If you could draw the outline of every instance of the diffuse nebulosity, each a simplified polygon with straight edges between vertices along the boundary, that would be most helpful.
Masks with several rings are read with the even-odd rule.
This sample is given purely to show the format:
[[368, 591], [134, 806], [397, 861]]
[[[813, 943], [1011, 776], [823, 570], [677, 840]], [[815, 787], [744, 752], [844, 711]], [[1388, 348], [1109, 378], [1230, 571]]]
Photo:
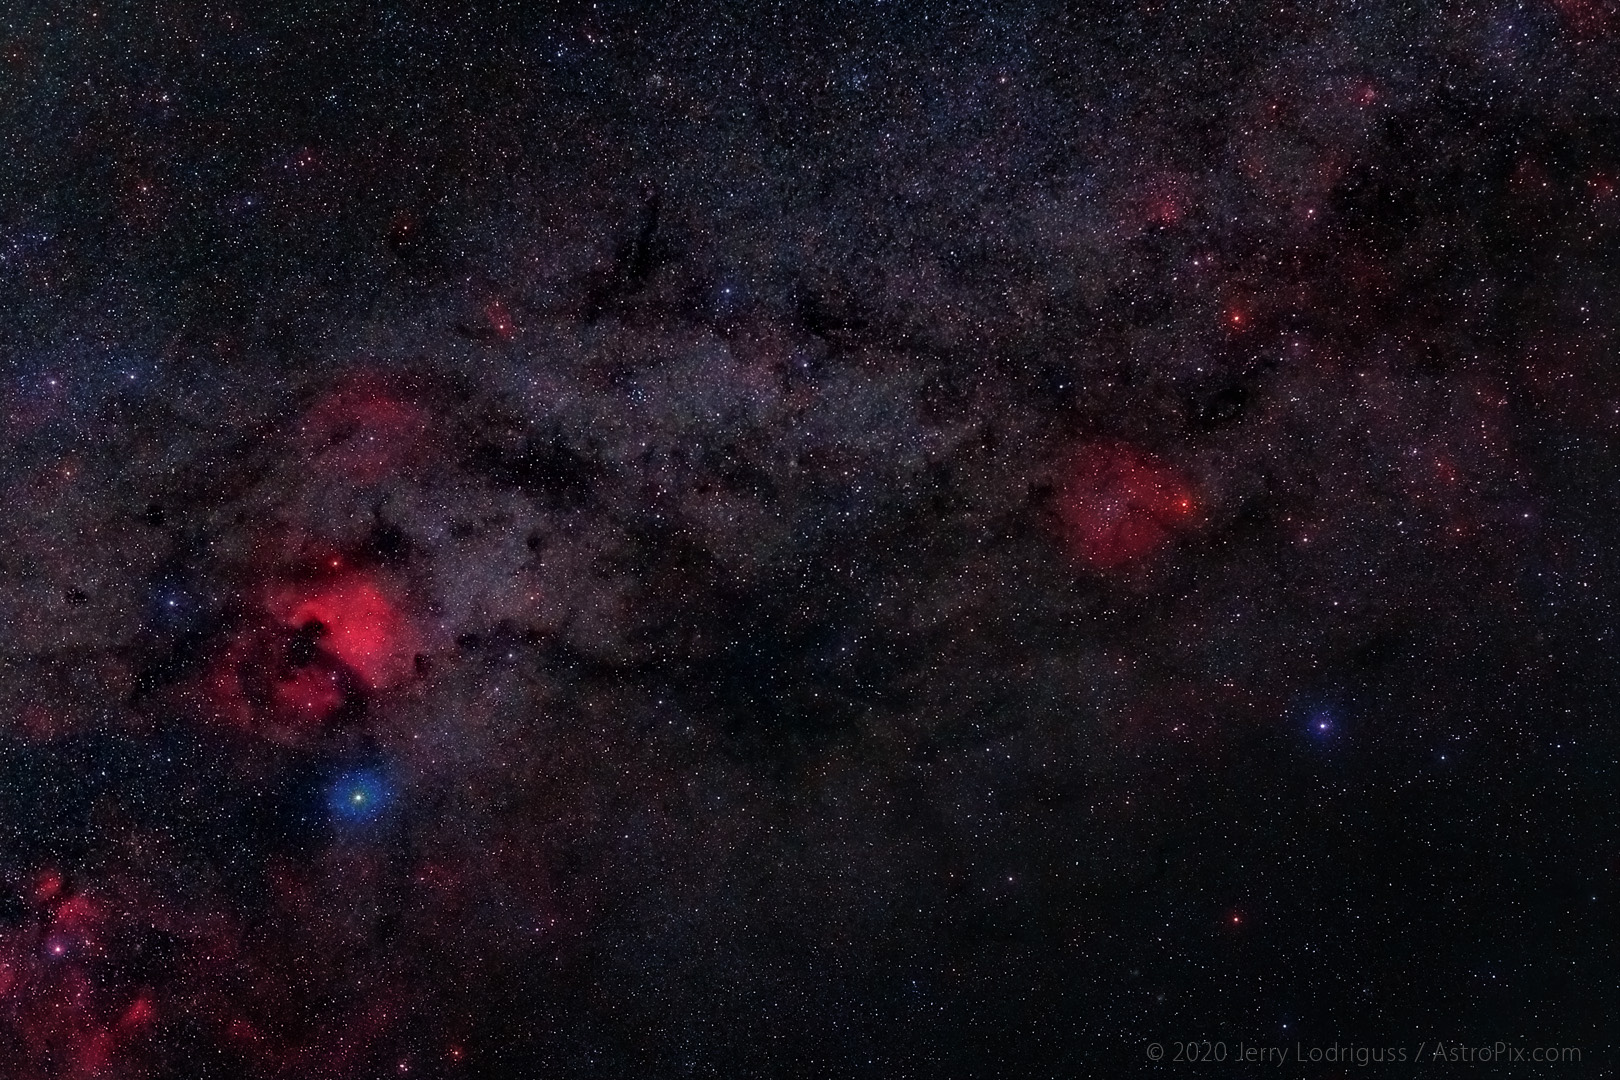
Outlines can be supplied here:
[[688, 9], [611, 3], [430, 13], [410, 5], [60, 12], [25, 4], [1, 20], [13, 164], [0, 178], [0, 340], [7, 366], [0, 598], [0, 1062], [19, 1078], [1067, 1072], [1138, 1067], [1149, 1039], [1466, 1040], [1516, 1025], [1602, 1055], [1604, 912], [1613, 901], [1611, 662], [1616, 192], [1616, 22], [1601, 5], [1556, 2], [1415, 13], [1394, 7], [857, 5]]

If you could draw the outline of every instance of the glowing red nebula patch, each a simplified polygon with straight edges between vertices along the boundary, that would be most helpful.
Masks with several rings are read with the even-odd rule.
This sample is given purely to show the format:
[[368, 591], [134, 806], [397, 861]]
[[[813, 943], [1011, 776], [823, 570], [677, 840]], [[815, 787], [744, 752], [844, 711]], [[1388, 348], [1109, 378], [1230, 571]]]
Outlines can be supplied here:
[[264, 621], [248, 624], [237, 633], [207, 672], [187, 692], [212, 719], [278, 742], [296, 743], [363, 706], [367, 692], [392, 688], [414, 676], [421, 635], [384, 583], [364, 572], [343, 572], [270, 586], [263, 595]]
[[60, 872], [53, 869], [47, 869], [42, 871], [36, 876], [33, 894], [35, 901], [42, 904], [51, 901], [60, 895], [64, 886], [64, 881]]
[[[369, 687], [378, 688], [396, 685], [412, 675], [418, 639], [408, 618], [374, 581], [358, 573], [310, 586], [285, 588], [271, 595], [267, 608], [286, 627], [299, 631], [317, 622], [320, 629], [315, 642], [355, 672]], [[314, 684], [298, 692], [320, 696], [324, 691]]]
[[299, 649], [297, 634], [281, 626], [262, 626], [246, 631], [232, 643], [193, 692], [206, 713], [213, 719], [279, 742], [296, 742], [336, 715], [359, 689], [359, 676], [350, 673], [329, 653]]
[[96, 1080], [101, 1077], [146, 1075], [112, 1068], [157, 1017], [150, 988], [122, 986], [91, 977], [91, 966], [105, 956], [103, 944], [93, 938], [91, 931], [129, 915], [81, 894], [68, 895], [59, 871], [46, 869], [36, 873], [34, 898], [40, 908], [19, 925], [0, 927], [0, 997], [5, 1005], [0, 1020], [0, 1040], [6, 1048], [0, 1056], [0, 1074], [11, 1080]]
[[1552, 0], [1553, 5], [1576, 36], [1584, 38], [1600, 38], [1608, 36], [1620, 28], [1620, 16], [1611, 5], [1601, 0]]
[[497, 299], [489, 302], [484, 309], [484, 315], [494, 336], [501, 341], [508, 341], [514, 336], [515, 328], [511, 316], [502, 302]]
[[156, 1009], [150, 997], [143, 994], [126, 1010], [119, 1020], [118, 1025], [121, 1030], [128, 1031], [138, 1029], [154, 1022], [157, 1017]]
[[1134, 193], [1132, 215], [1135, 225], [1169, 227], [1182, 223], [1193, 207], [1192, 185], [1187, 177], [1173, 173], [1161, 173], [1149, 177]]
[[428, 412], [375, 377], [355, 376], [327, 392], [312, 405], [303, 418], [300, 429], [301, 438], [320, 464], [359, 482], [378, 479], [413, 460], [430, 432], [431, 422]]
[[97, 923], [97, 912], [91, 901], [82, 894], [66, 900], [57, 907], [52, 919], [53, 930], [85, 932]]
[[1178, 531], [1194, 526], [1200, 513], [1196, 494], [1178, 473], [1123, 444], [1097, 443], [1081, 447], [1067, 463], [1057, 489], [1056, 510], [1066, 544], [1079, 560], [1093, 569], [1108, 571], [1142, 561], [1164, 547]]
[[326, 665], [311, 664], [294, 670], [289, 676], [273, 683], [271, 689], [275, 704], [279, 710], [301, 726], [320, 722], [341, 708], [348, 697], [340, 673]]

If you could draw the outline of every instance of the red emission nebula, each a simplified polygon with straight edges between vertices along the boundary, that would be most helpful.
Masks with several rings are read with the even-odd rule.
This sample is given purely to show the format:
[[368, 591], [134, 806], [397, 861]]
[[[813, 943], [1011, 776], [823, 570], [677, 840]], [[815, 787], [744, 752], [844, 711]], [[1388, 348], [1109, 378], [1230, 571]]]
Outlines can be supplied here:
[[354, 672], [368, 687], [381, 688], [398, 684], [410, 675], [416, 649], [414, 632], [408, 621], [375, 580], [361, 574], [349, 574], [311, 587], [278, 589], [270, 595], [267, 607], [281, 624], [296, 631], [319, 628], [318, 644]]
[[1144, 561], [1165, 547], [1177, 533], [1195, 526], [1200, 516], [1197, 495], [1176, 471], [1123, 443], [1090, 443], [1078, 448], [1065, 464], [1056, 493], [1056, 510], [1065, 544], [1080, 562], [1096, 571], [1114, 571]]
[[421, 639], [382, 581], [365, 572], [337, 570], [327, 577], [270, 586], [265, 590], [261, 618], [240, 630], [213, 668], [202, 690], [210, 713], [231, 724], [281, 742], [294, 742], [342, 715], [346, 708], [359, 705], [368, 694], [396, 686], [411, 678]]

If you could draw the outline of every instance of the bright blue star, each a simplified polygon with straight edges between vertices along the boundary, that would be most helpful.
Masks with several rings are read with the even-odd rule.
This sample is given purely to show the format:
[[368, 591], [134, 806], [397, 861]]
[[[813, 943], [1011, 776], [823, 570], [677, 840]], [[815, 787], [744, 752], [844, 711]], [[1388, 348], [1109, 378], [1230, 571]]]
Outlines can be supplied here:
[[148, 594], [146, 608], [146, 625], [161, 635], [183, 635], [197, 631], [205, 624], [207, 616], [207, 605], [200, 594], [177, 578], [165, 577], [155, 583]]
[[381, 817], [393, 800], [393, 792], [384, 774], [376, 768], [363, 768], [340, 775], [327, 790], [328, 809], [337, 820], [354, 823], [369, 823]]
[[1345, 707], [1340, 700], [1319, 698], [1314, 701], [1306, 701], [1300, 705], [1295, 713], [1295, 722], [1300, 724], [1304, 736], [1312, 743], [1324, 748], [1338, 745], [1346, 734], [1345, 724], [1346, 716]]

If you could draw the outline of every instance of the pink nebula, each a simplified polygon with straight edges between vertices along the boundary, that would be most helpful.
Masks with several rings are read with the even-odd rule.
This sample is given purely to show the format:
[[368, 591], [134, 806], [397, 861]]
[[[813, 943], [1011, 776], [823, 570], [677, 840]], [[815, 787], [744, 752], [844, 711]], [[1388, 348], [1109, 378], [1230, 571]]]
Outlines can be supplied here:
[[1177, 532], [1196, 524], [1200, 510], [1195, 492], [1178, 472], [1121, 443], [1100, 442], [1083, 445], [1071, 456], [1061, 475], [1057, 492], [1056, 510], [1065, 544], [1083, 564], [1100, 571], [1116, 570], [1147, 559], [1168, 544]]

